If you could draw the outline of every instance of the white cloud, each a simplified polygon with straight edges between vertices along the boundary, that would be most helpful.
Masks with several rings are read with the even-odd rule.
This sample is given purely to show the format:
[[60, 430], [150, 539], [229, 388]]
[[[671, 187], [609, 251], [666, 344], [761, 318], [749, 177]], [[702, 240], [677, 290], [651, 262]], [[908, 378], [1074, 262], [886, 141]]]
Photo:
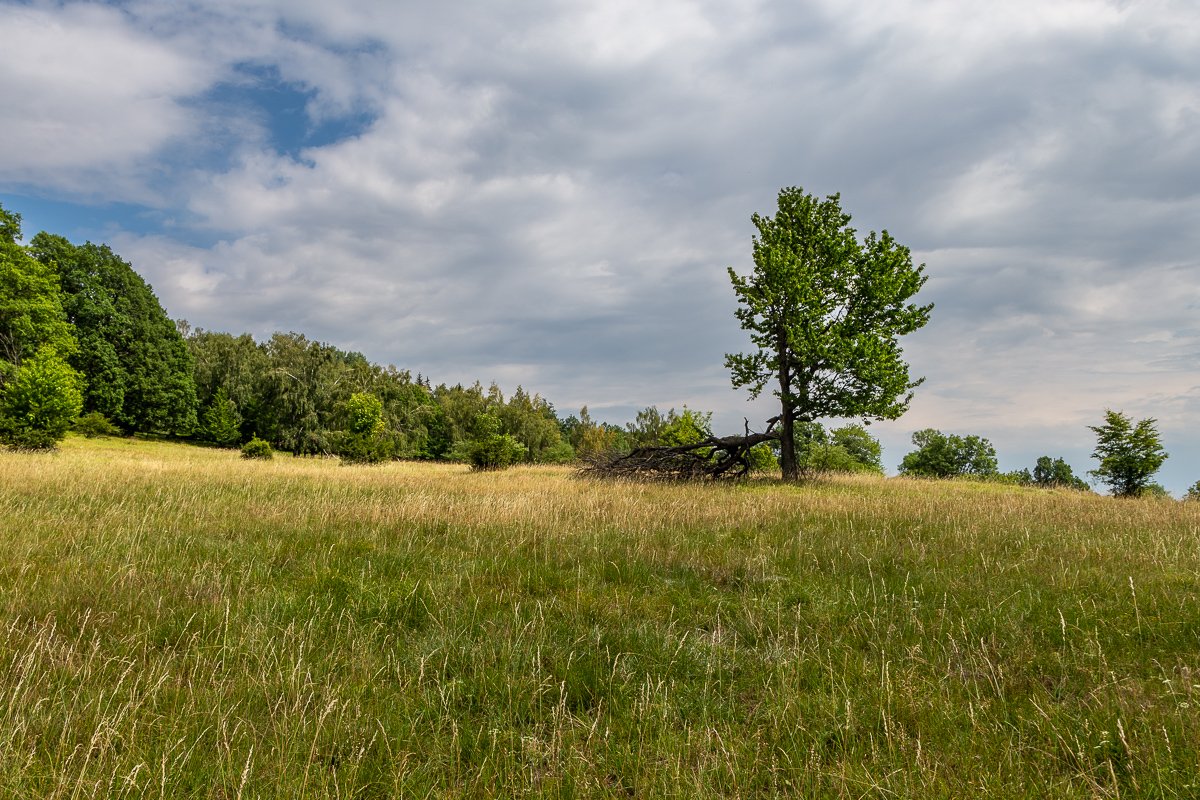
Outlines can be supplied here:
[[27, 182], [106, 197], [119, 196], [136, 185], [133, 179], [118, 179], [118, 186], [89, 186], [88, 179], [100, 173], [111, 176], [130, 167], [189, 130], [196, 123], [192, 113], [177, 101], [203, 87], [209, 78], [203, 65], [164, 46], [149, 33], [135, 29], [116, 9], [91, 5], [72, 5], [52, 10], [38, 7], [7, 6], [0, 18], [0, 107], [4, 107], [4, 147], [0, 149], [0, 179], [7, 183]]

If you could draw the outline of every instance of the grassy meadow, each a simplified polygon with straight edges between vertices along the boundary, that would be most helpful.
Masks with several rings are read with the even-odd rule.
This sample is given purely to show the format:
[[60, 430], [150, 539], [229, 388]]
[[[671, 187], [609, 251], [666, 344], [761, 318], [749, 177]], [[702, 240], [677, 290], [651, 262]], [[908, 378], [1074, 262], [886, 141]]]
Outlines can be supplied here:
[[404, 463], [356, 468], [321, 459], [240, 460], [237, 453], [154, 441], [70, 439], [54, 455], [0, 454], [0, 797], [78, 798], [525, 797], [840, 797], [985, 798], [1200, 797], [1200, 504], [1111, 498], [983, 484], [846, 477], [798, 487], [767, 480], [724, 485], [605, 484], [576, 478], [565, 468], [527, 468], [477, 475], [460, 466]]

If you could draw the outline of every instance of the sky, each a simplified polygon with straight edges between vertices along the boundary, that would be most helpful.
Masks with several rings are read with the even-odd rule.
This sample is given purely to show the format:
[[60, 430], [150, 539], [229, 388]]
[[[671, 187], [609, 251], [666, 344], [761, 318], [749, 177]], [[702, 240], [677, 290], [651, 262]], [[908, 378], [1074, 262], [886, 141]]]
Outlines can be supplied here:
[[1065, 456], [1079, 474], [1096, 466], [1090, 455], [1106, 408], [1155, 419], [1170, 457], [1158, 477], [1177, 496], [1200, 477], [1200, 9], [1192, 0], [1012, 0], [1001, 4], [930, 0], [553, 1], [423, 3], [307, 0], [0, 2], [0, 204], [23, 215], [27, 237], [41, 230], [109, 244], [151, 283], [169, 315], [202, 328], [263, 336], [291, 330], [448, 383], [481, 381], [541, 393], [565, 415], [586, 404], [595, 418], [622, 423], [647, 405], [712, 411], [718, 433], [758, 427], [776, 411], [731, 386], [724, 355], [749, 349], [725, 270], [751, 271], [752, 213], [773, 214], [779, 189], [793, 185], [820, 196], [838, 193], [860, 234], [886, 229], [924, 265], [929, 279], [917, 299], [935, 304], [929, 325], [901, 341], [913, 375], [925, 377], [904, 417], [872, 425], [893, 471], [919, 428], [985, 436], [997, 447], [1002, 470], [1031, 466], [1038, 455]]

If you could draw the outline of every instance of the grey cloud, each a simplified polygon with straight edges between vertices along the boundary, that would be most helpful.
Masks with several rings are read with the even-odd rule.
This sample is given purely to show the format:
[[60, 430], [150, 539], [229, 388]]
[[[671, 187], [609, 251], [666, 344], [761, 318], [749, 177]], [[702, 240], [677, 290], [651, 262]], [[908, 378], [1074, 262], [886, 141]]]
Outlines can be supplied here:
[[[221, 242], [200, 249], [163, 234], [114, 242], [152, 281], [172, 312], [205, 327], [266, 333], [290, 328], [444, 379], [519, 382], [570, 409], [585, 402], [615, 415], [649, 403], [712, 407], [721, 426], [740, 427], [743, 415], [770, 416], [768, 400], [751, 403], [729, 388], [722, 355], [746, 348], [723, 269], [749, 270], [750, 213], [771, 213], [778, 188], [795, 183], [822, 194], [839, 190], [860, 231], [887, 228], [927, 263], [930, 280], [920, 299], [937, 302], [931, 324], [905, 344], [915, 374], [928, 376], [906, 418], [879, 426], [893, 463], [904, 453], [911, 429], [927, 426], [981, 433], [1019, 454], [1043, 442], [1080, 449], [1104, 405], [1151, 408], [1177, 431], [1195, 423], [1200, 167], [1199, 25], [1190, 5], [1019, 4], [1001, 8], [921, 3], [592, 4], [537, 2], [443, 6], [264, 2], [229, 5], [130, 3], [117, 35], [149, 40], [170, 58], [201, 64], [196, 81], [167, 89], [165, 103], [194, 97], [248, 63], [271, 67], [311, 91], [312, 118], [366, 111], [374, 121], [355, 137], [289, 157], [277, 154], [253, 124], [195, 105], [191, 140], [145, 139], [124, 180], [157, 166], [173, 175], [160, 203]], [[77, 167], [45, 165], [22, 179], [67, 188], [113, 164], [90, 156]], [[220, 168], [174, 166], [180, 148], [204, 148], [206, 135], [232, 154]]]

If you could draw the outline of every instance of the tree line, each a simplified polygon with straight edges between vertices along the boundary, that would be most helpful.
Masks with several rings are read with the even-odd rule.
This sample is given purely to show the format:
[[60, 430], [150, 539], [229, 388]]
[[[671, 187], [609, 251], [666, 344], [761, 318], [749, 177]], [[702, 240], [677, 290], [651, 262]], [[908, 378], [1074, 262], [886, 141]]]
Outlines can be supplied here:
[[519, 387], [507, 398], [498, 386], [433, 384], [427, 377], [370, 362], [365, 356], [292, 332], [275, 334], [261, 343], [249, 335], [210, 331], [171, 321], [150, 287], [127, 262], [105, 245], [74, 243], [43, 231], [21, 246], [21, 217], [0, 206], [0, 443], [20, 449], [51, 449], [72, 427], [84, 434], [144, 434], [179, 437], [223, 447], [238, 447], [254, 441], [257, 454], [264, 445], [298, 455], [336, 455], [353, 462], [417, 459], [464, 461], [484, 470], [519, 463], [563, 463], [640, 445], [677, 444], [711, 434], [711, 413], [646, 408], [626, 427], [594, 422], [586, 409], [562, 419], [548, 399]]
[[[760, 434], [714, 436], [711, 413], [649, 407], [624, 426], [594, 421], [586, 408], [562, 418], [549, 401], [520, 387], [507, 398], [498, 386], [432, 384], [429, 379], [295, 333], [275, 333], [267, 341], [171, 322], [149, 285], [107, 245], [77, 244], [43, 231], [21, 246], [21, 217], [0, 207], [0, 443], [27, 450], [53, 447], [72, 425], [82, 433], [138, 433], [182, 437], [230, 448], [252, 443], [255, 455], [277, 448], [298, 455], [335, 455], [352, 462], [416, 459], [463, 461], [485, 470], [521, 463], [591, 462], [601, 473], [685, 477], [778, 470], [790, 480], [825, 472], [883, 472], [880, 445], [861, 423], [901, 416], [923, 379], [911, 379], [897, 339], [926, 325], [932, 306], [909, 303], [925, 282], [922, 267], [885, 231], [859, 240], [835, 194], [822, 201], [793, 187], [781, 191], [775, 217], [755, 216], [754, 271], [747, 277], [728, 271], [740, 305], [736, 314], [757, 349], [725, 358], [735, 384], [758, 396], [773, 380], [781, 411]], [[917, 432], [899, 473], [919, 477], [973, 477], [1034, 486], [1090, 488], [1062, 458], [1040, 457], [1032, 468], [1001, 474], [989, 440], [928, 429]], [[1165, 492], [1150, 479], [1166, 457], [1152, 419], [1136, 422], [1111, 410], [1096, 428], [1099, 468], [1090, 474], [1120, 496]], [[840, 417], [860, 420], [829, 430], [819, 420]]]

